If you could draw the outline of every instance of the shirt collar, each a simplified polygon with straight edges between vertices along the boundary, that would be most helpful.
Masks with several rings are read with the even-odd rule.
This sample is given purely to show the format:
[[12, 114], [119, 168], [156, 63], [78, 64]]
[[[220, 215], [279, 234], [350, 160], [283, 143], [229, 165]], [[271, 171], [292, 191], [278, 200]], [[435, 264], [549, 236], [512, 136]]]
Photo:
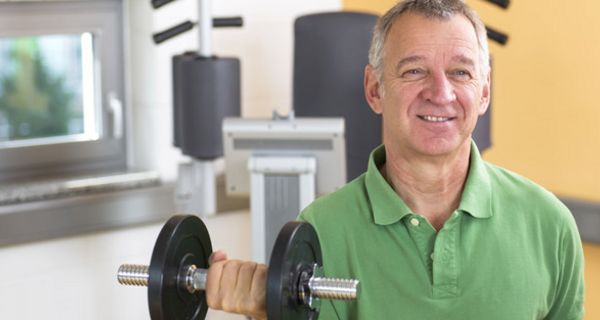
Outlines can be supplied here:
[[474, 142], [472, 140], [471, 147], [469, 171], [462, 194], [458, 210], [464, 211], [465, 212], [476, 218], [488, 218], [493, 215], [492, 204], [492, 189], [490, 179], [484, 160], [482, 159], [478, 149]]
[[[412, 214], [411, 210], [406, 204], [397, 194], [381, 174], [379, 168], [386, 162], [385, 147], [382, 145], [373, 150], [370, 156], [365, 179], [365, 183], [367, 191], [371, 204], [375, 223], [381, 225], [387, 225], [392, 224], [400, 220], [407, 215]], [[489, 177], [484, 163], [474, 142], [472, 142], [471, 147], [469, 171], [459, 206], [458, 210], [463, 211], [476, 218], [486, 218], [492, 216], [491, 201], [491, 186]]]
[[375, 223], [381, 225], [393, 224], [412, 212], [401, 198], [397, 194], [381, 174], [379, 169], [385, 162], [385, 147], [382, 145], [373, 150], [370, 156], [365, 181], [367, 191], [370, 201], [374, 217]]

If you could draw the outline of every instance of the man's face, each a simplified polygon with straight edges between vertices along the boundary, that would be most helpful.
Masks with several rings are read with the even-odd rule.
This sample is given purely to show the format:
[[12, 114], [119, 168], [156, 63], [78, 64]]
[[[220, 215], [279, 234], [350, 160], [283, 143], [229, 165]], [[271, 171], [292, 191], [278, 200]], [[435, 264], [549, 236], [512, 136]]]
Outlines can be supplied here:
[[383, 134], [386, 145], [405, 155], [415, 155], [434, 156], [449, 155], [470, 143], [470, 136], [474, 128], [478, 117], [486, 111], [489, 100], [489, 74], [482, 78], [478, 44], [475, 31], [470, 21], [461, 15], [456, 15], [447, 20], [428, 18], [412, 13], [403, 13], [391, 27], [384, 46], [382, 83], [378, 83], [373, 69], [368, 65], [365, 76], [365, 87], [367, 98], [373, 110], [383, 116]]

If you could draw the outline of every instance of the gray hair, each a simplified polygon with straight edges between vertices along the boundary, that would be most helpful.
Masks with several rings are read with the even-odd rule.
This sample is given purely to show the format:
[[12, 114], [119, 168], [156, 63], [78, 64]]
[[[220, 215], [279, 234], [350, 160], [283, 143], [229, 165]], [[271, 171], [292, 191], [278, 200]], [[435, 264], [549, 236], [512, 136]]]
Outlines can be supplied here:
[[373, 35], [371, 45], [369, 52], [369, 62], [374, 68], [378, 81], [382, 82], [383, 66], [383, 49], [386, 38], [393, 24], [401, 14], [407, 12], [416, 13], [428, 18], [436, 18], [442, 20], [447, 20], [455, 15], [460, 14], [467, 18], [473, 26], [478, 40], [480, 65], [481, 65], [481, 76], [485, 77], [489, 71], [490, 67], [489, 60], [489, 52], [486, 29], [478, 14], [462, 0], [407, 0], [399, 2], [382, 16], [378, 21], [373, 31]]

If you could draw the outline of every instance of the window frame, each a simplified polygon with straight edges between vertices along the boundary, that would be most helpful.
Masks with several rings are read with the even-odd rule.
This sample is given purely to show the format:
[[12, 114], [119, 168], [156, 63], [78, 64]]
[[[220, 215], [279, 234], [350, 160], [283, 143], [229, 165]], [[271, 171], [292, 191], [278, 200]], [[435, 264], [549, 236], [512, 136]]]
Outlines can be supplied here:
[[125, 129], [126, 118], [125, 47], [124, 6], [121, 0], [80, 1], [8, 2], [0, 2], [0, 36], [9, 36], [91, 32], [94, 37], [94, 52], [97, 96], [95, 97], [100, 117], [99, 136], [98, 140], [72, 141], [41, 145], [4, 148], [0, 149], [0, 182], [15, 182], [43, 177], [54, 178], [69, 175], [97, 174], [127, 170], [126, 138]]

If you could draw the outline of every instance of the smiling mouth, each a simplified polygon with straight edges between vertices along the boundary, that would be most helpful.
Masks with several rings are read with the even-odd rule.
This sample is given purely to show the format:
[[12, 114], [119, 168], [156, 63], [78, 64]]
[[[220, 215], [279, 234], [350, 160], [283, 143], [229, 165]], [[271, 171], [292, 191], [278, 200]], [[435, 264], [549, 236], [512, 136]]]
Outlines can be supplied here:
[[436, 123], [449, 121], [455, 118], [451, 117], [441, 117], [425, 115], [424, 116], [420, 115], [417, 117], [428, 122], [438, 122]]

